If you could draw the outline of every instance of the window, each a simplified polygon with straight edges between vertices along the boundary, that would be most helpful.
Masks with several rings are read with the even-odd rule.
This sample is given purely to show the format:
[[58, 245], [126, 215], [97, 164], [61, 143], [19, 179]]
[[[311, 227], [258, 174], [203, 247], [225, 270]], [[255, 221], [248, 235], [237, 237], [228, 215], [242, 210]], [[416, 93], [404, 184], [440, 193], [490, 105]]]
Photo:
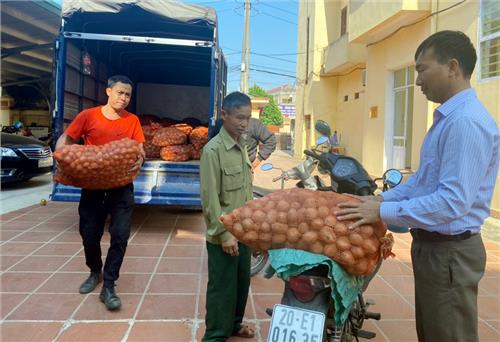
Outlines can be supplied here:
[[485, 79], [500, 76], [500, 1], [496, 0], [482, 0], [480, 10], [480, 71], [481, 79]]
[[347, 6], [341, 9], [341, 24], [340, 35], [342, 36], [347, 33]]

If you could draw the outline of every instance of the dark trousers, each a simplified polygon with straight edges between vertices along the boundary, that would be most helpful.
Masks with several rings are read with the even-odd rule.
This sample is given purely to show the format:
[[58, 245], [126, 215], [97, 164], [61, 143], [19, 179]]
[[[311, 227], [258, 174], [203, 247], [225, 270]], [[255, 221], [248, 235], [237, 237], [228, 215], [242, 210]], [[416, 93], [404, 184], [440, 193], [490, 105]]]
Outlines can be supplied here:
[[109, 229], [111, 239], [103, 271], [104, 287], [113, 287], [115, 282], [119, 277], [119, 271], [124, 258], [125, 253], [130, 232], [131, 221], [134, 207], [134, 189], [132, 183], [123, 187], [107, 190], [92, 190], [82, 189], [79, 206], [80, 226], [80, 232], [83, 242], [86, 260], [86, 265], [90, 268], [91, 272], [101, 272], [103, 265], [101, 257], [101, 247], [100, 243], [104, 230], [105, 223], [108, 213], [111, 217]]
[[420, 240], [414, 237], [411, 248], [411, 252], [415, 282], [415, 306], [417, 335], [420, 342], [473, 342], [478, 341], [478, 317], [477, 304], [478, 284], [485, 271], [486, 255], [485, 249], [480, 235], [476, 234], [466, 240], [441, 242]]
[[226, 341], [231, 335], [240, 330], [245, 311], [248, 295], [250, 283], [250, 251], [248, 247], [239, 243], [239, 256], [235, 257], [228, 254], [223, 251], [221, 245], [212, 244], [207, 241], [208, 265], [208, 283], [206, 299], [206, 318], [205, 316], [206, 330], [203, 339], [204, 342], [215, 342]]

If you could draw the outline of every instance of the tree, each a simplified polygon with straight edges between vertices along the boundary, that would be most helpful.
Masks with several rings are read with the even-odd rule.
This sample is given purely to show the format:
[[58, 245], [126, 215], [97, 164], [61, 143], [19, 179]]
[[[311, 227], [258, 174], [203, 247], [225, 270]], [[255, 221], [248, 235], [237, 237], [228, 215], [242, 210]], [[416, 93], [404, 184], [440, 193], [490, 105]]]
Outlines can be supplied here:
[[281, 126], [283, 122], [283, 116], [279, 108], [276, 104], [272, 96], [266, 92], [263, 88], [255, 84], [249, 89], [249, 95], [256, 97], [263, 97], [269, 99], [269, 103], [264, 108], [261, 117], [262, 117], [262, 121], [264, 125], [272, 125]]

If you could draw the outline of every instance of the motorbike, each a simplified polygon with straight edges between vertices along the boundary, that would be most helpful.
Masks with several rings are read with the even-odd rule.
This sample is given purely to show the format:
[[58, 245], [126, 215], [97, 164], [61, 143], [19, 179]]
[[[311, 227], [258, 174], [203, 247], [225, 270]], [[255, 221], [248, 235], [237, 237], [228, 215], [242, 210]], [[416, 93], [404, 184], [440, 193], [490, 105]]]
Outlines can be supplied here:
[[[351, 342], [360, 338], [371, 339], [377, 335], [373, 332], [362, 329], [365, 320], [370, 319], [380, 320], [380, 313], [369, 311], [370, 306], [375, 305], [373, 301], [364, 299], [363, 294], [371, 280], [376, 274], [381, 264], [381, 260], [373, 273], [365, 277], [361, 288], [349, 311], [347, 318], [341, 326], [336, 325], [333, 317], [332, 288], [328, 277], [329, 267], [321, 264], [299, 274], [290, 277], [286, 280], [281, 303], [274, 308], [281, 310], [279, 316], [276, 321], [280, 320], [282, 324], [281, 329], [273, 329], [275, 320], [273, 309], [265, 310], [272, 318], [269, 341], [303, 341]], [[299, 181], [296, 186], [318, 191], [332, 191], [340, 193], [347, 193], [362, 196], [374, 195], [378, 187], [360, 163], [354, 158], [330, 152], [329, 144], [331, 131], [329, 125], [323, 121], [318, 121], [315, 126], [316, 130], [323, 135], [318, 140], [315, 148], [303, 151], [307, 158], [298, 165], [287, 171], [282, 170], [281, 176], [276, 177], [273, 181], [294, 179]], [[304, 326], [304, 317], [308, 317], [314, 321], [314, 314], [318, 312], [325, 316], [321, 337], [304, 331], [302, 339], [291, 335], [296, 330], [284, 328], [288, 322], [294, 324], [294, 317], [302, 317], [298, 322]], [[393, 169], [388, 169], [379, 180], [383, 180], [382, 192], [396, 186], [402, 181], [402, 175], [400, 171]], [[320, 177], [312, 175], [316, 167], [320, 174], [329, 175], [331, 184], [326, 186]], [[261, 166], [261, 170], [266, 171], [274, 168], [272, 164], [267, 163]], [[291, 309], [282, 311], [284, 307]], [[288, 328], [293, 327], [289, 324]]]

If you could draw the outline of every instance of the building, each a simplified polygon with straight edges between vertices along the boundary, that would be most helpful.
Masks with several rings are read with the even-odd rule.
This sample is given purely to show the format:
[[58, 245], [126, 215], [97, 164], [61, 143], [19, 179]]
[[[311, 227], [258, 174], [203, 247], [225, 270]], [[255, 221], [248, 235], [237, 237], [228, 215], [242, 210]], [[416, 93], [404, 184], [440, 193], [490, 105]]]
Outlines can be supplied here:
[[[425, 133], [432, 124], [433, 110], [438, 106], [429, 102], [415, 85], [414, 54], [419, 44], [432, 33], [446, 29], [463, 31], [472, 39], [478, 53], [478, 60], [472, 79], [472, 85], [481, 99], [498, 124], [500, 115], [500, 2], [496, 0], [463, 1], [423, 0], [394, 0], [388, 1], [366, 0], [318, 0], [311, 2], [299, 2], [297, 78], [298, 82], [296, 102], [297, 109], [294, 152], [300, 158], [300, 152], [315, 141], [314, 122], [319, 119], [327, 121], [337, 133], [347, 154], [360, 160], [370, 174], [379, 176], [388, 168], [416, 170], [419, 165], [419, 153]], [[500, 214], [500, 183], [498, 179], [492, 206], [494, 215]]]
[[267, 93], [272, 96], [274, 100], [278, 105], [283, 104], [295, 104], [296, 91], [295, 86], [291, 85], [284, 85], [269, 89], [271, 90], [266, 90]]

